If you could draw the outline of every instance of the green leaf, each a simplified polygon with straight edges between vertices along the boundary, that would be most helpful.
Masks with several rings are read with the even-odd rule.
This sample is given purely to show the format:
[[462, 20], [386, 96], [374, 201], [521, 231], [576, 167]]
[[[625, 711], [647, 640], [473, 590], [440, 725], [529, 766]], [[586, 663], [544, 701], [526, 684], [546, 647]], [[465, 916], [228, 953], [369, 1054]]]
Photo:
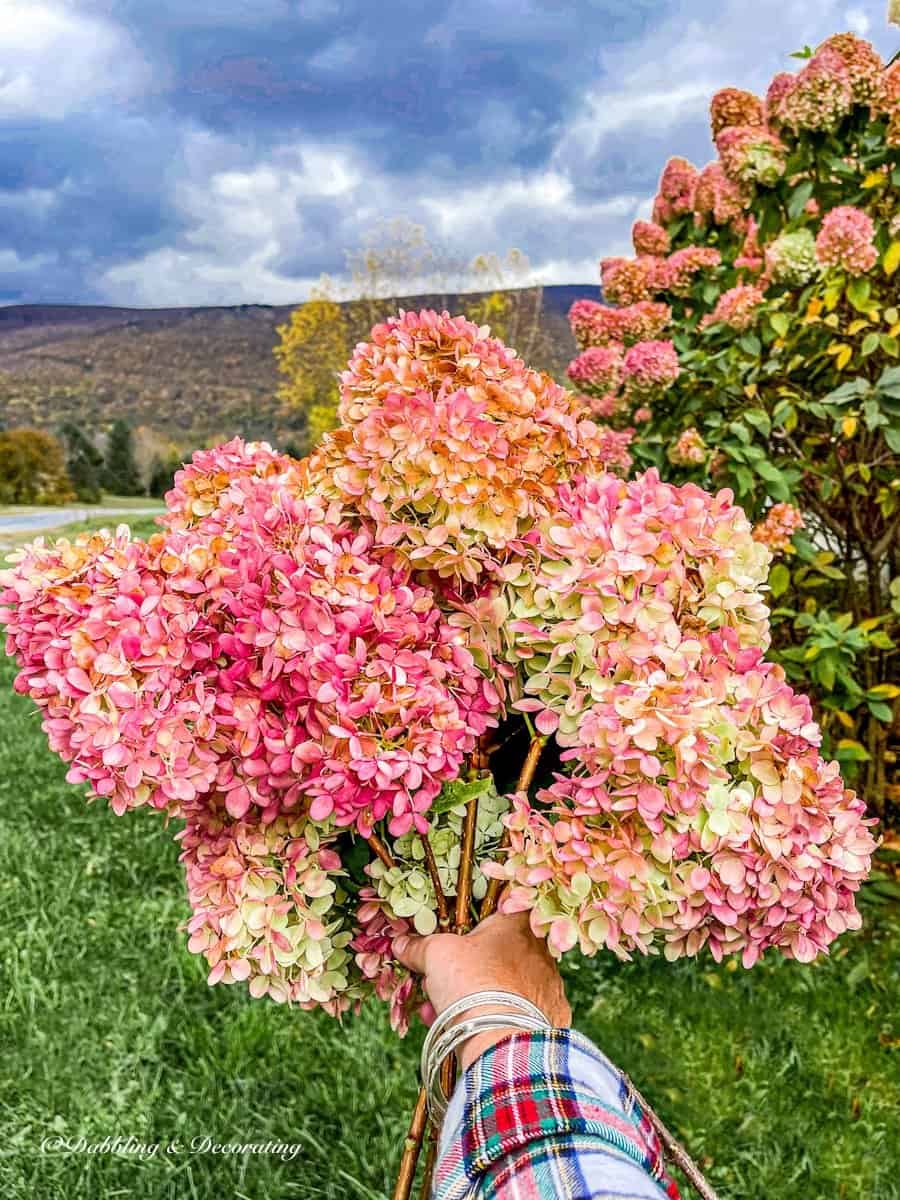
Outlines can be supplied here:
[[778, 563], [770, 570], [768, 582], [772, 596], [776, 598], [784, 594], [790, 583], [790, 571], [784, 564]]
[[892, 708], [886, 704], [878, 702], [869, 701], [868, 706], [870, 713], [877, 719], [888, 724], [892, 722], [893, 716]]
[[879, 348], [880, 338], [878, 332], [870, 332], [864, 339], [862, 345], [862, 353], [864, 357], [872, 354]]
[[885, 368], [876, 384], [878, 390], [894, 399], [900, 399], [900, 366]]
[[771, 431], [771, 422], [767, 413], [761, 409], [752, 409], [743, 414], [745, 421], [754, 428], [761, 432], [764, 436], [768, 436]]
[[900, 428], [896, 427], [888, 427], [883, 430], [884, 439], [890, 449], [896, 453], [900, 453]]
[[785, 337], [790, 326], [790, 319], [789, 315], [783, 312], [776, 312], [769, 315], [769, 321], [771, 326], [778, 336]]
[[849, 282], [846, 291], [847, 299], [857, 311], [864, 312], [868, 310], [871, 291], [871, 282], [865, 277], [856, 277]]
[[752, 357], [758, 357], [761, 351], [761, 344], [760, 340], [755, 334], [747, 333], [740, 338], [738, 343], [741, 349], [747, 354]]
[[748, 468], [743, 466], [738, 466], [734, 472], [737, 485], [737, 491], [740, 496], [748, 495], [754, 491], [754, 483], [752, 474]]
[[812, 196], [814, 189], [814, 180], [805, 180], [796, 187], [788, 204], [788, 214], [791, 220], [799, 216]]
[[767, 460], [763, 460], [754, 464], [755, 471], [768, 483], [768, 492], [774, 499], [786, 501], [790, 499], [790, 491], [781, 472]]
[[869, 761], [870, 757], [867, 751], [858, 741], [851, 739], [840, 739], [837, 744], [836, 751], [838, 758], [844, 761]]
[[[839, 404], [847, 403], [863, 394], [869, 390], [869, 382], [862, 378], [856, 378], [843, 384], [833, 391], [824, 396], [824, 403]], [[809, 408], [812, 412], [812, 404]]]

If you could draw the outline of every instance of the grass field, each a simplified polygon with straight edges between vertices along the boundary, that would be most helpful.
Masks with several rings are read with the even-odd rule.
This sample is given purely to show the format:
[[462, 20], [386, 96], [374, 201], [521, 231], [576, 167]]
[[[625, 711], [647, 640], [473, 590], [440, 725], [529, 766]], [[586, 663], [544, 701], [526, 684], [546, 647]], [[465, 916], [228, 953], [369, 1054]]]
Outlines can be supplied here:
[[[9, 1200], [382, 1200], [389, 1191], [414, 1087], [419, 1031], [400, 1043], [377, 1007], [344, 1024], [248, 999], [241, 988], [207, 988], [202, 963], [188, 954], [177, 927], [186, 914], [175, 844], [159, 818], [143, 812], [119, 819], [64, 781], [64, 766], [49, 754], [31, 703], [11, 693], [12, 666], [0, 659], [0, 1193]], [[822, 965], [765, 962], [748, 972], [711, 963], [583, 961], [568, 972], [576, 1023], [630, 1073], [667, 1122], [699, 1156], [724, 1200], [894, 1200], [900, 1199], [900, 1069], [900, 908], [871, 894], [863, 932], [848, 936]], [[92, 1144], [109, 1135], [162, 1145], [155, 1155], [70, 1153], [41, 1148], [43, 1138], [83, 1136]], [[283, 1141], [301, 1147], [293, 1162], [271, 1154], [228, 1155], [189, 1149], [192, 1139], [208, 1137], [217, 1143]], [[147, 533], [153, 522], [142, 518], [134, 532]]]

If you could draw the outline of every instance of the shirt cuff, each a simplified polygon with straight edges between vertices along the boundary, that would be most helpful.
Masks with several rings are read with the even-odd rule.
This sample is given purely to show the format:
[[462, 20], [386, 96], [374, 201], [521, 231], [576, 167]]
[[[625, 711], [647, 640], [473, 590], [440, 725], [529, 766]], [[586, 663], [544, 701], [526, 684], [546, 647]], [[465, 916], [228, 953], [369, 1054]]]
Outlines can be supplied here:
[[541, 1032], [512, 1034], [495, 1044], [470, 1066], [455, 1088], [442, 1129], [438, 1178], [464, 1177], [473, 1182], [504, 1158], [536, 1139], [564, 1135], [588, 1137], [605, 1143], [614, 1157], [625, 1158], [640, 1166], [659, 1185], [660, 1195], [678, 1196], [677, 1189], [666, 1173], [661, 1148], [649, 1121], [628, 1091], [620, 1072], [587, 1038], [573, 1030], [555, 1029]]

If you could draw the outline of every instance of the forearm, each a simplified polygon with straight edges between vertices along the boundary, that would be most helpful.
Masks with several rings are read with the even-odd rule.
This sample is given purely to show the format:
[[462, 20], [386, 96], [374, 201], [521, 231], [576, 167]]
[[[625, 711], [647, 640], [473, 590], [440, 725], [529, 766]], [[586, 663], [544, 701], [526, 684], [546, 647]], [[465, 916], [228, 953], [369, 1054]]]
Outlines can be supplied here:
[[677, 1197], [677, 1190], [664, 1171], [658, 1143], [638, 1108], [629, 1102], [619, 1071], [585, 1038], [573, 1031], [557, 1029], [545, 1033], [512, 1035], [489, 1049], [470, 1066], [457, 1086], [443, 1127], [434, 1194], [437, 1200], [502, 1200], [506, 1196], [561, 1200], [601, 1200], [606, 1196], [636, 1200], [660, 1200]]

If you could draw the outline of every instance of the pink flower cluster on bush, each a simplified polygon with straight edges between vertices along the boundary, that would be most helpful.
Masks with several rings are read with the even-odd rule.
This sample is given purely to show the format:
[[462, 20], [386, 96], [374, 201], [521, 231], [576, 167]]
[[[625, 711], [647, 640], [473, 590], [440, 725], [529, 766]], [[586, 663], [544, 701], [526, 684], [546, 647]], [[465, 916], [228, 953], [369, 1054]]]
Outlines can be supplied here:
[[815, 252], [818, 262], [824, 266], [839, 267], [851, 275], [862, 275], [873, 268], [878, 259], [878, 252], [874, 243], [875, 233], [874, 223], [868, 214], [852, 206], [840, 206], [831, 210], [825, 215], [815, 242]]
[[727, 325], [736, 330], [742, 331], [751, 327], [757, 320], [760, 306], [765, 300], [763, 291], [758, 287], [750, 285], [737, 285], [721, 294], [714, 309], [701, 320], [701, 327], [719, 323]]
[[782, 552], [789, 548], [794, 534], [805, 525], [802, 513], [794, 506], [787, 502], [780, 502], [773, 505], [766, 514], [764, 520], [753, 529], [753, 537], [759, 542], [767, 546], [773, 554]]

